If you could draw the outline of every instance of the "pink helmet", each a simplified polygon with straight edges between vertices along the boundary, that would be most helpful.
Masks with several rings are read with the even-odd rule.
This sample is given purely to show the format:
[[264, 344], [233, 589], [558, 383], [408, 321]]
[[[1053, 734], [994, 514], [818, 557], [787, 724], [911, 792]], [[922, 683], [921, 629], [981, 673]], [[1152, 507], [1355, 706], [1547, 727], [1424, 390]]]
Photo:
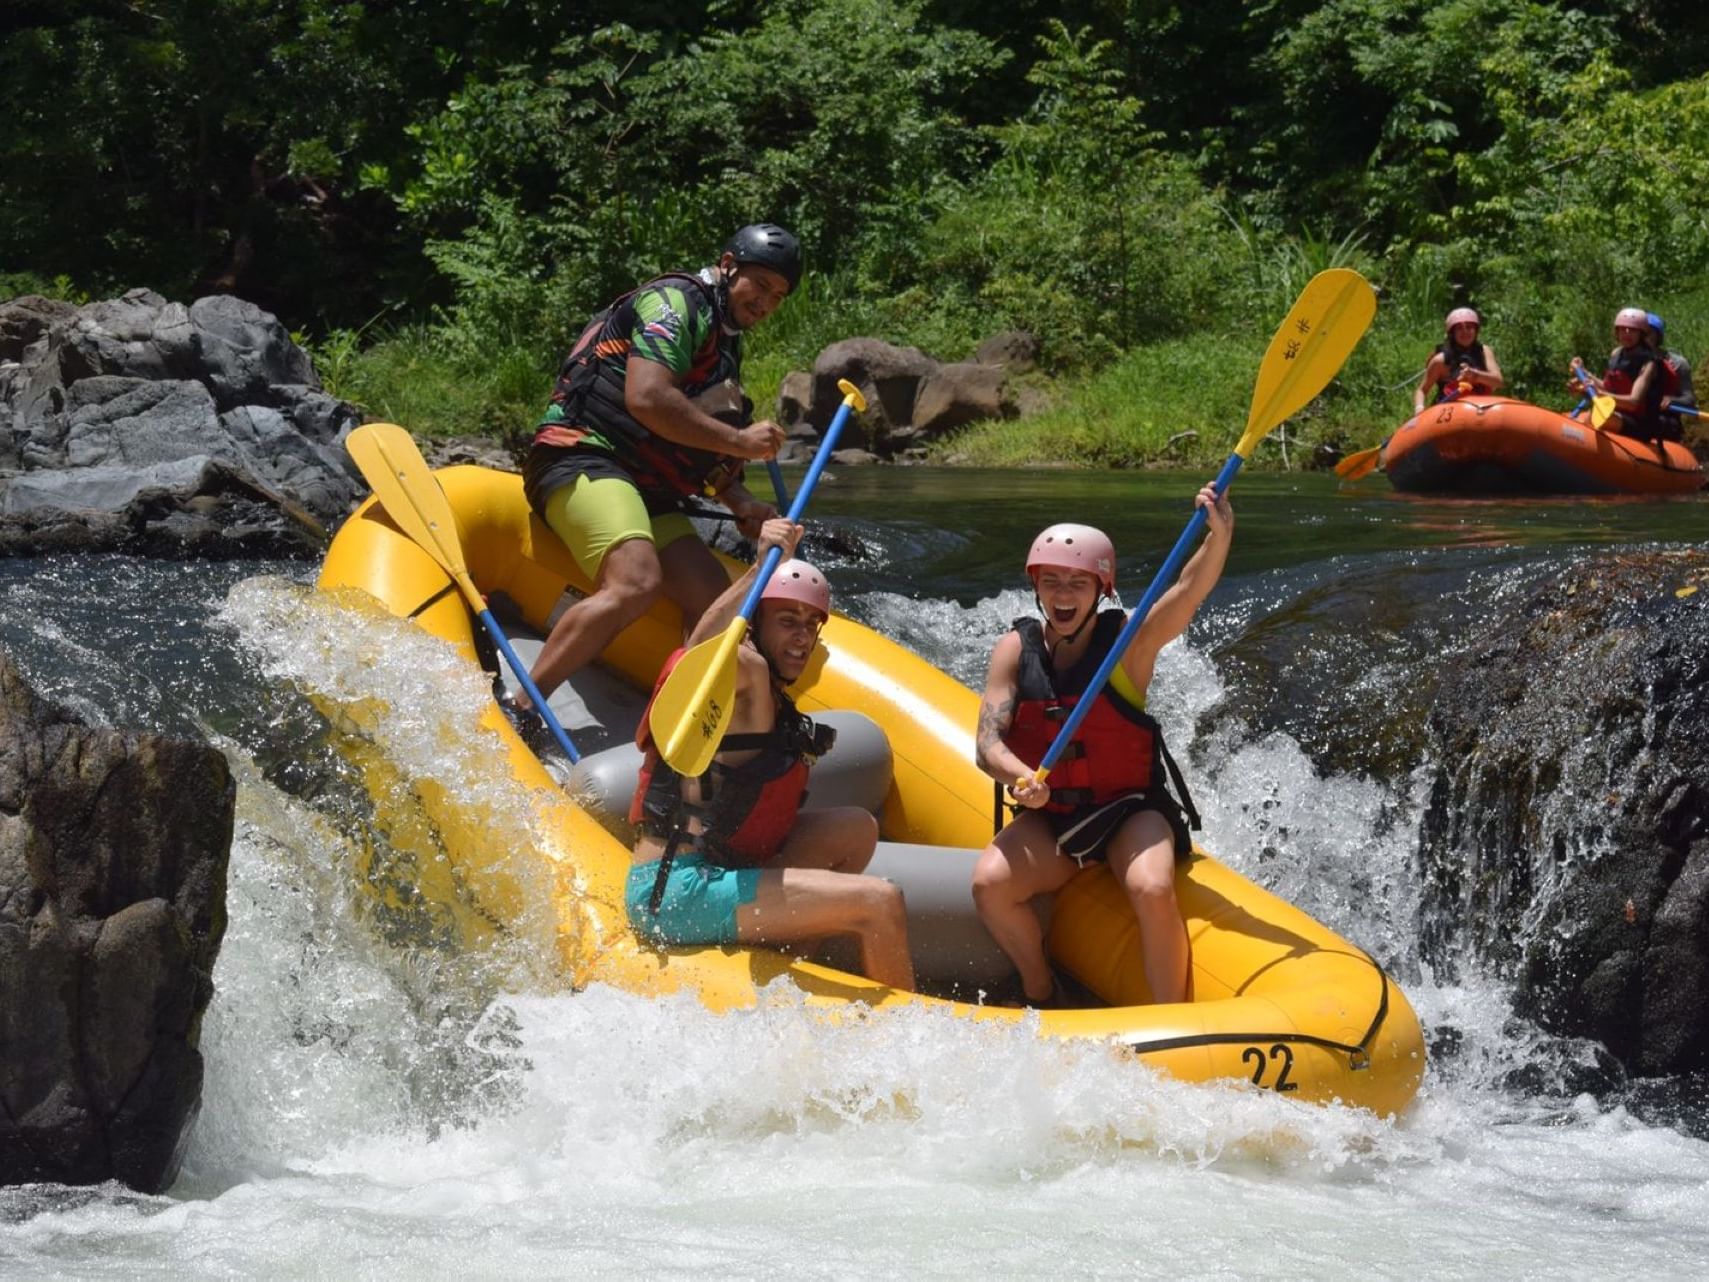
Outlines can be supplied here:
[[1046, 567], [1085, 571], [1096, 576], [1104, 595], [1114, 595], [1115, 554], [1112, 542], [1102, 531], [1087, 525], [1072, 523], [1058, 523], [1047, 528], [1034, 539], [1026, 561], [1026, 572], [1036, 580], [1036, 570]]
[[1451, 332], [1454, 327], [1460, 324], [1468, 323], [1481, 328], [1481, 318], [1474, 308], [1466, 307], [1458, 307], [1449, 312], [1445, 320], [1445, 330]]
[[1649, 328], [1648, 313], [1641, 308], [1631, 307], [1621, 308], [1615, 317], [1614, 324], [1616, 328], [1629, 327], [1646, 332]]
[[803, 560], [792, 558], [781, 562], [761, 592], [760, 600], [792, 601], [812, 607], [828, 618], [830, 611], [830, 590], [824, 577], [811, 565]]

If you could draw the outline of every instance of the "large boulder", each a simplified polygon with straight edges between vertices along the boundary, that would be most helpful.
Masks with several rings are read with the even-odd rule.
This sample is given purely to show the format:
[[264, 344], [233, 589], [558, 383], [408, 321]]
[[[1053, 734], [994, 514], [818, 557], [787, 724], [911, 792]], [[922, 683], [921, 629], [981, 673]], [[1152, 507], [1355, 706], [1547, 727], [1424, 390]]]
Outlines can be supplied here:
[[114, 1179], [154, 1193], [172, 1184], [200, 1101], [203, 1067], [198, 1045], [201, 1019], [212, 993], [212, 971], [226, 921], [224, 902], [236, 789], [224, 756], [206, 744], [84, 726], [39, 700], [0, 653], [0, 1047], [0, 1185], [31, 1182], [86, 1184]]
[[917, 458], [926, 443], [954, 429], [982, 419], [1013, 417], [1018, 410], [1006, 383], [1010, 370], [1027, 369], [1036, 357], [1036, 340], [1018, 330], [986, 341], [975, 361], [944, 364], [913, 347], [901, 347], [872, 338], [853, 338], [834, 343], [819, 353], [811, 377], [798, 373], [787, 374], [779, 395], [779, 419], [799, 448], [815, 444], [842, 401], [839, 380], [847, 380], [861, 390], [868, 408], [847, 424], [840, 442], [853, 458]]
[[1558, 1032], [1596, 1038], [1640, 1075], [1709, 1069], [1709, 713], [1709, 552], [1604, 555], [1540, 586], [1523, 602], [1502, 612], [1467, 653], [1441, 668], [1427, 724], [1435, 765], [1419, 846], [1431, 932], [1423, 940], [1427, 959], [1448, 971], [1468, 951], [1516, 978], [1518, 1005]]
[[202, 298], [188, 307], [140, 290], [73, 310], [28, 297], [0, 306], [0, 351], [18, 353], [0, 377], [0, 554], [73, 548], [198, 555], [313, 554], [363, 491], [341, 443], [361, 418], [354, 407], [323, 392], [308, 358], [276, 319], [248, 303], [226, 296]]
[[960, 427], [976, 421], [1013, 417], [1014, 405], [1005, 395], [1005, 374], [1003, 366], [976, 362], [943, 364], [922, 381], [917, 391], [911, 417], [912, 428], [923, 439], [934, 439]]
[[859, 389], [868, 405], [865, 411], [850, 418], [840, 439], [841, 446], [887, 452], [893, 443], [912, 439], [912, 412], [919, 385], [939, 364], [917, 348], [896, 346], [873, 338], [854, 338], [836, 342], [822, 351], [814, 364], [811, 400], [806, 420], [822, 434], [844, 398], [837, 382], [846, 379]]

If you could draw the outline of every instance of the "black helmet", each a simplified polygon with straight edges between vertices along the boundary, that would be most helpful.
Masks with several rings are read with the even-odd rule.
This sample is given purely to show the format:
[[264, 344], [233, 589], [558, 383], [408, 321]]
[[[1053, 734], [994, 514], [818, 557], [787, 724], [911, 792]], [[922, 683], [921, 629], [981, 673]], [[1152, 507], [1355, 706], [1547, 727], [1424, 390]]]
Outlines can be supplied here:
[[784, 277], [791, 291], [798, 285], [802, 269], [801, 247], [797, 238], [784, 228], [769, 223], [747, 225], [738, 231], [725, 244], [723, 252], [733, 255], [738, 264], [754, 264], [771, 269]]

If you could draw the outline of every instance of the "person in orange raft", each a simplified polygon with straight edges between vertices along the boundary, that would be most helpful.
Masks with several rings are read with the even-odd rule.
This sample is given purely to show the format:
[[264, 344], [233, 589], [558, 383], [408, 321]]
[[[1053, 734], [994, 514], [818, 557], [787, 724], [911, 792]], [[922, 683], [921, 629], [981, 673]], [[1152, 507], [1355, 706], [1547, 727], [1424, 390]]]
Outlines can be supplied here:
[[[1666, 390], [1666, 368], [1650, 341], [1649, 314], [1639, 307], [1622, 308], [1615, 317], [1614, 334], [1617, 345], [1611, 352], [1602, 378], [1590, 377], [1580, 357], [1572, 357], [1571, 368], [1575, 385], [1588, 386], [1591, 396], [1611, 396], [1616, 413], [1607, 426], [1621, 435], [1644, 441], [1658, 442], [1679, 438], [1678, 421], [1665, 419], [1662, 406]], [[1578, 418], [1590, 412], [1581, 410]]]
[[1446, 338], [1430, 356], [1414, 395], [1414, 414], [1422, 413], [1428, 403], [1432, 404], [1466, 394], [1489, 395], [1501, 389], [1505, 381], [1495, 354], [1489, 346], [1480, 341], [1481, 317], [1470, 306], [1451, 310], [1445, 319]]
[[1077, 731], [1073, 743], [1044, 782], [1033, 776], [1073, 703], [1081, 697], [1128, 620], [1120, 609], [1098, 610], [1102, 597], [1114, 595], [1114, 549], [1108, 537], [1091, 526], [1068, 524], [1049, 526], [1033, 543], [1026, 565], [1044, 619], [1020, 618], [993, 649], [976, 732], [977, 762], [996, 781], [1009, 785], [1016, 815], [980, 854], [971, 885], [979, 917], [1019, 971], [1023, 1005], [1045, 1005], [1057, 998], [1055, 976], [1046, 959], [1042, 926], [1029, 901], [1064, 886], [1088, 861], [1106, 861], [1124, 889], [1141, 928], [1145, 975], [1155, 1001], [1177, 1003], [1188, 996], [1190, 947], [1174, 888], [1176, 864], [1191, 854], [1189, 827], [1199, 823], [1179, 771], [1164, 747], [1159, 725], [1144, 709], [1158, 651], [1182, 633], [1223, 572], [1235, 523], [1229, 502], [1207, 484], [1195, 497], [1208, 518], [1208, 534], [1173, 586], [1157, 600]]

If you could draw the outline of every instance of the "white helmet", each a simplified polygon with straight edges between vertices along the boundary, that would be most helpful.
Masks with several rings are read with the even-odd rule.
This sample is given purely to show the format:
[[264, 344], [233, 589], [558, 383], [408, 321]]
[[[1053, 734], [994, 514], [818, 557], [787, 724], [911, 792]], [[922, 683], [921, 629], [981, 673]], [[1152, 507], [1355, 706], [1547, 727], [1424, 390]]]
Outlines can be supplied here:
[[1481, 328], [1481, 318], [1475, 310], [1469, 307], [1459, 307], [1449, 312], [1445, 320], [1445, 331], [1451, 332], [1457, 325], [1467, 323]]
[[1631, 327], [1643, 332], [1647, 332], [1649, 328], [1648, 314], [1645, 310], [1635, 307], [1627, 307], [1621, 309], [1617, 314], [1614, 321], [1615, 328]]

